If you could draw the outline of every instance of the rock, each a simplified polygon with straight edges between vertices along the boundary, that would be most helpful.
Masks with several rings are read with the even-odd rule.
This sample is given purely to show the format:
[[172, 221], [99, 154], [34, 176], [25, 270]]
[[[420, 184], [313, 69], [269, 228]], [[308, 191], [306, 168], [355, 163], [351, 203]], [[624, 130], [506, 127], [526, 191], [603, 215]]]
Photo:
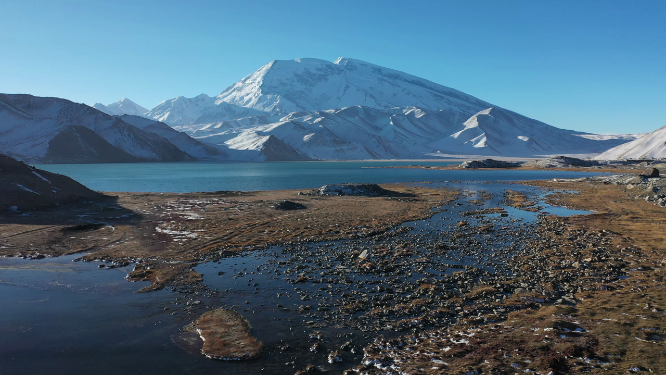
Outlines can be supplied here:
[[476, 160], [466, 161], [461, 163], [459, 167], [465, 169], [488, 168], [513, 168], [521, 166], [523, 164], [520, 162], [512, 162], [490, 159], [484, 159], [482, 160]]
[[376, 184], [367, 184], [346, 183], [342, 184], [331, 184], [322, 186], [318, 191], [317, 194], [322, 195], [340, 195], [363, 196], [376, 196], [389, 195], [390, 192], [382, 188]]
[[571, 157], [563, 156], [558, 156], [550, 158], [543, 160], [536, 160], [525, 163], [525, 166], [545, 168], [557, 168], [580, 167], [591, 167], [600, 165], [600, 162], [591, 160], [585, 160]]
[[332, 364], [337, 362], [341, 362], [342, 360], [342, 359], [338, 351], [333, 351], [329, 353], [328, 358], [328, 363]]
[[655, 168], [646, 168], [640, 175], [640, 176], [648, 178], [652, 178], [659, 177], [659, 170]]
[[284, 200], [272, 206], [272, 208], [276, 209], [277, 210], [292, 210], [305, 209], [306, 207], [305, 205], [298, 203], [286, 200]]
[[251, 327], [245, 318], [235, 311], [221, 308], [204, 313], [194, 324], [196, 329], [204, 343], [202, 350], [202, 354], [211, 359], [226, 360], [244, 360], [256, 358], [261, 354], [263, 344], [250, 334]]

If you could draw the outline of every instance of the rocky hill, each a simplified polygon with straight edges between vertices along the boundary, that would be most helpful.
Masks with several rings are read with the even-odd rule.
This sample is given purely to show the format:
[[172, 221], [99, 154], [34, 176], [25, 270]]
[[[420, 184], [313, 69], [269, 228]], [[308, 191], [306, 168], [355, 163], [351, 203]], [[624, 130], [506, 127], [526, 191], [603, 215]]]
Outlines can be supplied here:
[[77, 202], [83, 200], [101, 198], [103, 194], [90, 190], [81, 184], [66, 176], [37, 169], [29, 166], [8, 156], [0, 154], [0, 212], [9, 211], [18, 213], [38, 209], [45, 209], [64, 204]]

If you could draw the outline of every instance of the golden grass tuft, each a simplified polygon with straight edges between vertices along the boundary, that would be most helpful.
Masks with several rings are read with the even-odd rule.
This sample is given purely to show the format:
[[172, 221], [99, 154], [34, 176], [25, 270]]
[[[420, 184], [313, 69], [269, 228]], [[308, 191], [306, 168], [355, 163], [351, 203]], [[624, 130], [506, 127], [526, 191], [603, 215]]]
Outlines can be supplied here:
[[196, 329], [200, 336], [204, 342], [202, 350], [202, 354], [211, 359], [228, 360], [244, 360], [256, 358], [262, 353], [263, 344], [250, 334], [251, 327], [245, 318], [235, 311], [221, 308], [204, 313], [195, 323]]

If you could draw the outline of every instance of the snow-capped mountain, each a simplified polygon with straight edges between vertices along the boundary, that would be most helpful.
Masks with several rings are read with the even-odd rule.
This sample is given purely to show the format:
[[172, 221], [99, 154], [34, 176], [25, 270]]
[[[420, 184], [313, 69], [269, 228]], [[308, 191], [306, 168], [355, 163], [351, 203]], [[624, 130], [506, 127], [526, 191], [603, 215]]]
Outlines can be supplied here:
[[124, 98], [119, 101], [108, 105], [106, 105], [99, 103], [94, 104], [92, 107], [97, 109], [107, 114], [117, 116], [128, 114], [129, 115], [143, 116], [148, 110], [141, 106], [126, 98]]
[[196, 124], [177, 128], [204, 142], [227, 146], [236, 150], [253, 149], [257, 143], [269, 136], [273, 136], [291, 146], [297, 151], [314, 159], [382, 159], [440, 157], [451, 155], [526, 156], [561, 154], [580, 154], [582, 149], [592, 153], [598, 153], [625, 141], [625, 139], [609, 139], [601, 140], [587, 139], [588, 134], [559, 129], [500, 108], [490, 108], [479, 112], [468, 118], [455, 110], [432, 110], [413, 107], [385, 109], [378, 109], [356, 106], [341, 109], [309, 112], [297, 112], [282, 116], [277, 115], [246, 118], [209, 124]]
[[645, 134], [630, 142], [618, 146], [608, 150], [595, 157], [595, 159], [600, 160], [638, 159], [657, 159], [666, 158], [666, 125], [651, 133]]
[[270, 62], [225, 90], [216, 97], [219, 101], [272, 113], [287, 113], [299, 111], [313, 111], [343, 108], [353, 106], [361, 106], [379, 109], [413, 106], [426, 109], [453, 109], [471, 115], [492, 105], [467, 94], [406, 73], [357, 60], [342, 57], [332, 63], [324, 60], [308, 58]]
[[237, 106], [220, 101], [205, 94], [201, 94], [193, 98], [179, 97], [164, 101], [144, 115], [173, 126], [189, 125], [195, 123], [208, 123], [241, 118], [246, 117], [263, 115], [267, 113], [250, 108], [246, 108]]
[[[58, 98], [37, 97], [29, 95], [0, 94], [0, 149], [6, 154], [27, 162], [67, 163], [78, 162], [180, 161], [190, 161], [196, 158], [166, 139], [172, 132], [185, 137], [190, 137], [171, 129], [154, 130], [154, 123], [143, 130], [116, 116], [111, 116], [89, 106]], [[195, 145], [200, 142], [192, 140]]]
[[190, 99], [181, 97], [165, 101], [146, 115], [163, 121], [205, 142], [227, 146], [234, 150], [251, 150], [259, 142], [273, 136], [294, 148], [298, 153], [317, 159], [419, 158], [452, 155], [524, 156], [598, 153], [636, 138], [630, 135], [611, 137], [560, 129], [496, 106], [464, 93], [409, 74], [348, 58], [340, 58], [334, 62], [315, 59], [301, 59], [271, 62], [226, 89], [215, 98], [203, 95]]

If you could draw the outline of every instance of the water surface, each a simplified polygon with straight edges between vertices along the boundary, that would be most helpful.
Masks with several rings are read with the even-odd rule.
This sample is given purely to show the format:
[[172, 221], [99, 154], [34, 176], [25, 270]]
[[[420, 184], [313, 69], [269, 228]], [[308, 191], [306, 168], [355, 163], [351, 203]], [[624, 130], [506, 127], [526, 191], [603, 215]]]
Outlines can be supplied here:
[[249, 191], [316, 188], [326, 184], [350, 182], [367, 183], [394, 183], [401, 182], [457, 180], [470, 181], [510, 181], [561, 178], [587, 177], [600, 174], [592, 172], [537, 171], [513, 170], [436, 170], [416, 168], [382, 168], [380, 167], [417, 165], [438, 166], [453, 164], [458, 162], [375, 161], [321, 162], [265, 162], [213, 163], [202, 162], [190, 163], [47, 164], [36, 166], [45, 170], [66, 175], [97, 191], [128, 192], [188, 192], [229, 190], [234, 191]]

